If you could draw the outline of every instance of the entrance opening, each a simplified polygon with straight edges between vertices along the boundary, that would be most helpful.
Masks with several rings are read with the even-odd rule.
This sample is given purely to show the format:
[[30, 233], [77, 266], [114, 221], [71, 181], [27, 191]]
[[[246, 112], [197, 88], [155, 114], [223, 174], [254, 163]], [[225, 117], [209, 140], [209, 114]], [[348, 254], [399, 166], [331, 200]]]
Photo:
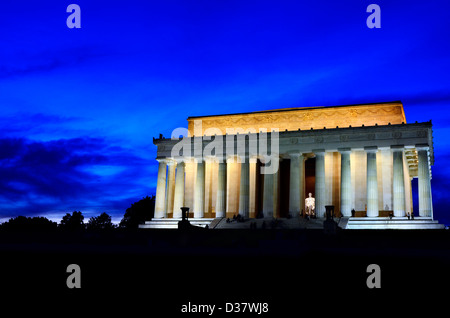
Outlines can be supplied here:
[[309, 193], [312, 193], [312, 196], [315, 197], [315, 167], [316, 159], [314, 158], [308, 158], [305, 162], [305, 196], [303, 197], [307, 198]]
[[419, 211], [418, 192], [418, 178], [413, 178], [411, 182], [412, 194], [412, 198], [413, 204], [411, 208], [412, 208], [412, 211], [411, 211], [414, 215], [415, 216], [419, 216], [418, 210]]
[[[290, 178], [290, 159], [284, 159], [279, 161], [279, 178], [280, 182], [278, 190], [278, 217], [284, 218], [288, 217], [289, 213]], [[315, 158], [310, 158], [305, 161], [305, 199], [310, 191], [315, 198]], [[263, 208], [264, 184], [264, 175], [260, 174], [260, 169], [262, 165], [258, 159], [257, 170], [257, 178], [256, 187], [257, 191], [256, 208], [256, 217], [262, 212]], [[304, 207], [304, 202], [301, 202], [301, 206]]]

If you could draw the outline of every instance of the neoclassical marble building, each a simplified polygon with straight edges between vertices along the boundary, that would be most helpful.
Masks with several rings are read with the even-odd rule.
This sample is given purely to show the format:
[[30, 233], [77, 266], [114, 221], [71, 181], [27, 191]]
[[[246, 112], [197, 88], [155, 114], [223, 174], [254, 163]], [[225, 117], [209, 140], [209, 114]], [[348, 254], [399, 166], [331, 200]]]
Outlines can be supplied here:
[[417, 216], [432, 218], [433, 212], [431, 189], [431, 168], [434, 162], [432, 128], [431, 122], [407, 123], [401, 101], [371, 104], [281, 109], [237, 114], [194, 117], [188, 117], [188, 129], [175, 130], [170, 139], [162, 136], [152, 141], [157, 147], [157, 160], [159, 164], [156, 195], [155, 218], [181, 218], [181, 207], [187, 205], [195, 218], [230, 217], [239, 213], [247, 218], [253, 218], [260, 214], [264, 217], [277, 217], [298, 216], [305, 207], [305, 199], [310, 192], [316, 198], [316, 215], [323, 218], [326, 205], [334, 205], [336, 215], [350, 216], [354, 208], [356, 216], [385, 217], [392, 213], [394, 218], [401, 218], [413, 212], [411, 179], [418, 178], [419, 210], [413, 213]]

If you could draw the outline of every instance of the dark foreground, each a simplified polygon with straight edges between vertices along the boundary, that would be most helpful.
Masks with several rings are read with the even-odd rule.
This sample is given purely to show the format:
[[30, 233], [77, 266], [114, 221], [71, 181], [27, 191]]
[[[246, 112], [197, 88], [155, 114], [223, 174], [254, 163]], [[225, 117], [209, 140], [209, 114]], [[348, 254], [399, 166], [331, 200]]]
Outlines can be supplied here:
[[[208, 316], [209, 313], [186, 314], [181, 312], [183, 305], [194, 304], [216, 305], [217, 310], [210, 316], [260, 316], [256, 313], [226, 312], [226, 303], [268, 303], [268, 312], [262, 316], [306, 316], [305, 310], [312, 310], [322, 317], [324, 313], [337, 314], [345, 311], [350, 316], [359, 313], [355, 308], [365, 308], [366, 312], [383, 314], [389, 311], [413, 312], [421, 305], [430, 313], [448, 311], [448, 302], [443, 302], [442, 297], [450, 299], [450, 231], [343, 231], [335, 235], [324, 235], [322, 231], [308, 230], [204, 230], [190, 232], [167, 230], [146, 230], [138, 232], [85, 233], [0, 233], [0, 270], [3, 307], [15, 303], [16, 309], [60, 313], [79, 311], [86, 313], [118, 313], [122, 310], [131, 316], [142, 315], [146, 317]], [[81, 289], [69, 289], [65, 282], [69, 275], [66, 271], [68, 264], [80, 265]], [[367, 288], [367, 266], [374, 263], [380, 266], [381, 289]], [[30, 304], [36, 302], [38, 306], [16, 304]]]

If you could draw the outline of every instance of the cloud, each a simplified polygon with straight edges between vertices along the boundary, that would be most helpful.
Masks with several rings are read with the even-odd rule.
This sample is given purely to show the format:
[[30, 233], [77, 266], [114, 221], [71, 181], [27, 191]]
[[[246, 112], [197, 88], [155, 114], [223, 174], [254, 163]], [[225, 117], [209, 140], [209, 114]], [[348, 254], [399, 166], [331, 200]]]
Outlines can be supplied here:
[[11, 115], [0, 117], [0, 136], [7, 137], [16, 137], [20, 138], [25, 136], [30, 139], [52, 139], [66, 137], [71, 135], [75, 136], [80, 134], [82, 132], [89, 133], [86, 128], [86, 124], [89, 123], [89, 119], [83, 117], [54, 115], [38, 113], [29, 113], [19, 112]]
[[73, 67], [95, 58], [102, 58], [110, 54], [99, 48], [87, 45], [79, 47], [73, 47], [61, 49], [46, 50], [42, 50], [32, 54], [19, 52], [13, 56], [5, 57], [0, 65], [0, 80], [14, 77], [18, 77], [48, 72], [65, 67]]
[[[147, 195], [151, 194], [149, 189], [151, 164], [145, 159], [138, 156], [129, 149], [117, 146], [111, 147], [105, 139], [99, 138], [84, 137], [49, 141], [34, 141], [24, 138], [0, 138], [0, 208], [2, 218], [18, 215], [31, 215], [38, 214], [42, 215], [49, 211], [81, 210], [86, 209], [118, 213], [123, 215], [124, 210], [132, 203]], [[105, 174], [105, 167], [111, 170]]]

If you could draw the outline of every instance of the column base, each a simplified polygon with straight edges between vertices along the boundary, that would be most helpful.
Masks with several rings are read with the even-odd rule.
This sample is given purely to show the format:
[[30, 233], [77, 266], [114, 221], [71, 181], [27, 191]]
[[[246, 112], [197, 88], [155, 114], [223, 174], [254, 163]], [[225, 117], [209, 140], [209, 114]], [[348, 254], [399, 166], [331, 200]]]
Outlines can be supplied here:
[[226, 212], [225, 215], [226, 218], [230, 218], [232, 219], [235, 214], [237, 217], [238, 213], [239, 212]]
[[160, 219], [165, 217], [163, 212], [155, 212], [154, 217], [152, 218]]

